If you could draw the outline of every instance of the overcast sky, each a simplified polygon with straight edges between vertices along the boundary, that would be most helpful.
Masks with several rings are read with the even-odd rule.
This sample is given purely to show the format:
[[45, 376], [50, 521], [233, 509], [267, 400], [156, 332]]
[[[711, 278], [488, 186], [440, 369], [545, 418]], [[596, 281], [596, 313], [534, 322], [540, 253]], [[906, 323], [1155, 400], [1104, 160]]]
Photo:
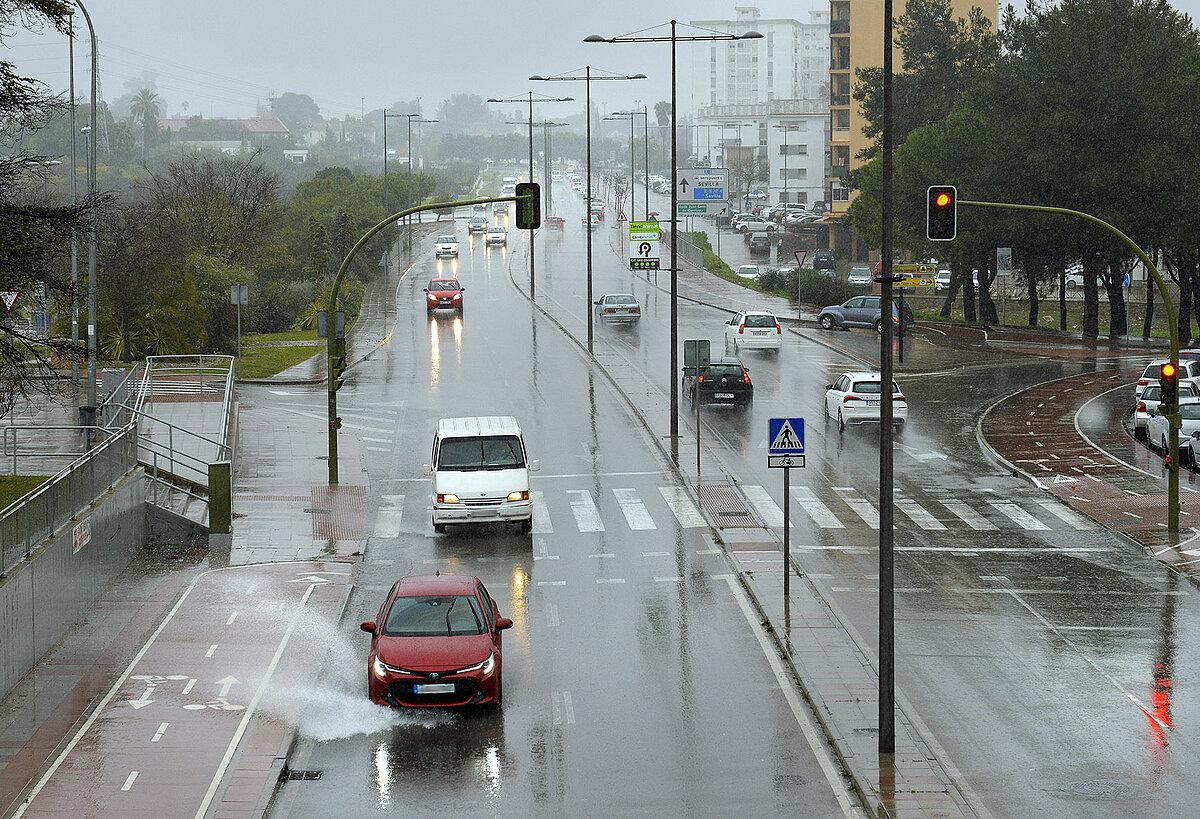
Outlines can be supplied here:
[[[450, 93], [467, 92], [489, 97], [518, 95], [529, 88], [528, 75], [561, 73], [590, 64], [622, 73], [646, 73], [648, 81], [593, 85], [595, 100], [610, 111], [639, 99], [650, 104], [669, 95], [669, 45], [582, 44], [588, 33], [615, 35], [662, 23], [673, 13], [681, 20], [733, 18], [735, 5], [757, 5], [765, 17], [807, 18], [809, 9], [828, 9], [827, 0], [768, 0], [740, 3], [723, 0], [603, 0], [517, 0], [508, 3], [359, 0], [353, 3], [310, 0], [88, 0], [99, 38], [103, 96], [114, 99], [145, 72], [152, 72], [170, 115], [181, 111], [184, 101], [190, 114], [252, 116], [256, 103], [285, 90], [311, 94], [326, 116], [341, 116], [420, 96], [427, 115]], [[65, 40], [53, 32], [15, 34], [8, 54], [25, 74], [43, 79], [56, 90], [65, 90], [68, 77]], [[703, 45], [680, 45], [680, 99], [686, 106], [690, 96], [690, 59]], [[582, 85], [532, 83], [536, 91], [582, 99]], [[76, 55], [78, 93], [85, 94], [87, 46], [81, 43]], [[1173, 5], [1195, 17], [1200, 11], [1200, 0], [1173, 0]]]

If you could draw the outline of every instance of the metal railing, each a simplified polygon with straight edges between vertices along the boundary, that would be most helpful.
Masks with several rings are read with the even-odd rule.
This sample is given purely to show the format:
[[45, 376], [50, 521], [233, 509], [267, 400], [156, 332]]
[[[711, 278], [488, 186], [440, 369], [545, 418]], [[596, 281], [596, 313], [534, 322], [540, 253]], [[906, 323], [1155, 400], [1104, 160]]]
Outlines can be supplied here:
[[136, 424], [129, 424], [77, 459], [32, 492], [0, 511], [0, 575], [6, 574], [35, 548], [90, 505], [101, 495], [137, 468], [138, 437]]
[[[147, 357], [144, 380], [147, 384], [139, 393], [139, 401], [132, 407], [140, 412], [148, 395], [198, 393], [222, 391], [222, 411], [220, 427], [220, 442], [224, 446], [228, 433], [234, 383], [234, 357], [226, 355], [161, 355]], [[193, 381], [185, 376], [196, 376]]]
[[[113, 431], [109, 428], [98, 426], [64, 425], [36, 426], [28, 425], [0, 427], [0, 453], [5, 461], [11, 460], [11, 474], [18, 475], [18, 456], [52, 459], [60, 458], [77, 459], [87, 451], [87, 432], [96, 431], [96, 441], [103, 440]], [[34, 435], [45, 437], [45, 433], [53, 431], [69, 431], [81, 433], [78, 439], [78, 449], [57, 449], [33, 448], [29, 445], [22, 447], [20, 439], [23, 433], [26, 437]]]

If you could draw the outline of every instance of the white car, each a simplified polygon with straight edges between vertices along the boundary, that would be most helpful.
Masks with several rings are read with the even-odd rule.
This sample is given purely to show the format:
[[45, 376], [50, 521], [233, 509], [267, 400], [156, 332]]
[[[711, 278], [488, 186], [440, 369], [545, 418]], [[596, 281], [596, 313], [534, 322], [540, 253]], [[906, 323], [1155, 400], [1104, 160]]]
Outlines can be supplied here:
[[[1178, 377], [1179, 388], [1182, 392], [1185, 384], [1190, 384], [1200, 389], [1200, 360], [1186, 359], [1181, 352]], [[1161, 365], [1167, 363], [1169, 359], [1155, 359], [1150, 363], [1136, 383], [1135, 392], [1135, 398], [1140, 398], [1147, 386], [1158, 383]]]
[[[832, 384], [827, 385], [825, 397], [825, 418], [838, 420], [839, 431], [844, 431], [848, 424], [880, 423], [881, 377], [879, 372], [861, 371], [845, 373]], [[908, 409], [906, 400], [898, 385], [893, 380], [893, 425], [898, 430], [902, 429], [907, 420]]]
[[946, 290], [949, 288], [951, 280], [951, 270], [939, 269], [935, 275], [935, 292], [941, 292]]
[[492, 209], [494, 214], [500, 214], [502, 213], [507, 214], [509, 211], [509, 202], [497, 202], [493, 204]]
[[778, 353], [782, 347], [782, 329], [777, 317], [765, 311], [741, 311], [726, 323], [725, 330], [725, 349], [737, 352], [744, 350], [768, 350]]
[[873, 283], [871, 267], [860, 267], [852, 267], [848, 274], [847, 283], [856, 286], [869, 286]]
[[435, 258], [450, 257], [457, 257], [459, 254], [459, 242], [457, 236], [453, 235], [444, 235], [438, 237], [435, 244]]
[[761, 271], [758, 265], [749, 264], [747, 265], [740, 265], [735, 274], [740, 278], [750, 280], [756, 280], [760, 274]]
[[448, 524], [498, 523], [517, 523], [526, 534], [532, 530], [532, 503], [528, 473], [539, 470], [538, 461], [529, 461], [524, 440], [515, 418], [508, 416], [440, 419], [433, 444], [433, 462], [426, 465], [426, 472], [432, 476], [432, 524], [436, 532], [444, 533]]
[[[1179, 409], [1181, 417], [1181, 427], [1179, 431], [1179, 464], [1187, 462], [1196, 463], [1192, 447], [1196, 442], [1193, 433], [1200, 432], [1200, 399], [1181, 393]], [[1168, 450], [1169, 424], [1167, 417], [1156, 410], [1149, 418], [1147, 433], [1148, 443], [1166, 456]]]
[[507, 229], [501, 226], [488, 226], [486, 234], [486, 245], [498, 244], [503, 245], [507, 245]]
[[[1137, 401], [1133, 415], [1133, 430], [1136, 438], [1148, 438], [1149, 422], [1161, 403], [1161, 388], [1159, 384], [1155, 383], [1146, 386]], [[1189, 382], [1179, 385], [1179, 393], [1182, 401], [1192, 397], [1200, 397], [1200, 389]]]

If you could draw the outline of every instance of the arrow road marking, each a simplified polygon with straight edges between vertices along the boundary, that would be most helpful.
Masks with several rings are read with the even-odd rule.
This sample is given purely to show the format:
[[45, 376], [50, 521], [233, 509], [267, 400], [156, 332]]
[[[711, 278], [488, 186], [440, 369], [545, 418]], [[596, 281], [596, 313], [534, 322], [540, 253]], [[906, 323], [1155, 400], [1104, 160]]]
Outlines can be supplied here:
[[230, 690], [233, 685], [240, 684], [239, 680], [231, 675], [228, 675], [215, 683], [221, 687], [218, 696], [225, 699], [228, 695]]
[[288, 581], [290, 583], [303, 583], [322, 584], [331, 582], [323, 578], [313, 575], [309, 575], [307, 576], [301, 577]]
[[150, 695], [155, 691], [156, 686], [147, 686], [138, 699], [127, 700], [130, 706], [137, 710], [152, 703], [155, 701], [149, 699]]

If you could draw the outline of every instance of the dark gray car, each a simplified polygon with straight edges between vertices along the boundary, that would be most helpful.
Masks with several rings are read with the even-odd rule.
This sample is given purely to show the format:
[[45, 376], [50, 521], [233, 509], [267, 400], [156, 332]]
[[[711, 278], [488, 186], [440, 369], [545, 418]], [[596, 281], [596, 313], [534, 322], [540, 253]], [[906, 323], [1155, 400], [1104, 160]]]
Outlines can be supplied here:
[[[869, 327], [879, 330], [881, 321], [881, 297], [877, 295], [855, 296], [842, 304], [823, 308], [819, 313], [818, 322], [823, 329], [830, 330], [837, 328], [847, 329], [851, 327]], [[915, 322], [909, 306], [904, 305], [904, 325], [909, 328]], [[899, 304], [893, 301], [893, 320], [898, 322], [900, 314]]]

